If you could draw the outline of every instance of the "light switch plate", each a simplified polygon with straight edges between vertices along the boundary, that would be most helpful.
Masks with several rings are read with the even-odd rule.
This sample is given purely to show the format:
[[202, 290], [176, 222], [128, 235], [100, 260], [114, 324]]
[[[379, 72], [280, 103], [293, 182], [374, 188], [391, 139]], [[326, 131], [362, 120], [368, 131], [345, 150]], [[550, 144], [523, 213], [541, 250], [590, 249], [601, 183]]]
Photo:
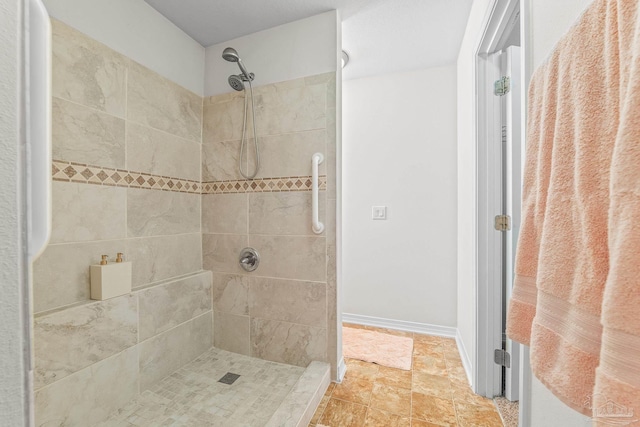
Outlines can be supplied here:
[[373, 206], [372, 209], [372, 219], [375, 220], [386, 220], [387, 218], [387, 207], [385, 206]]

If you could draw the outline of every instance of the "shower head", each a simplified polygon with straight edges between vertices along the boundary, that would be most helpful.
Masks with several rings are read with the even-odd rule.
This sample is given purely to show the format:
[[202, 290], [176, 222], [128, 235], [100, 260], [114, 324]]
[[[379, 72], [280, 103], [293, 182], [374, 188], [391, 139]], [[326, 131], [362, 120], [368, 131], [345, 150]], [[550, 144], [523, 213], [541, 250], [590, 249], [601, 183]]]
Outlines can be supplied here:
[[230, 75], [228, 79], [228, 81], [230, 85], [234, 90], [239, 91], [243, 91], [244, 89], [244, 85], [242, 77], [239, 75]]
[[240, 60], [239, 56], [237, 52], [234, 48], [228, 47], [226, 48], [225, 48], [222, 54], [223, 59], [230, 62], [237, 62]]
[[[243, 75], [248, 79], [250, 78], [250, 73], [246, 69], [236, 50], [234, 48], [228, 47], [223, 50], [222, 58], [230, 62], [236, 62], [238, 65]], [[238, 90], [240, 89], [235, 89]]]

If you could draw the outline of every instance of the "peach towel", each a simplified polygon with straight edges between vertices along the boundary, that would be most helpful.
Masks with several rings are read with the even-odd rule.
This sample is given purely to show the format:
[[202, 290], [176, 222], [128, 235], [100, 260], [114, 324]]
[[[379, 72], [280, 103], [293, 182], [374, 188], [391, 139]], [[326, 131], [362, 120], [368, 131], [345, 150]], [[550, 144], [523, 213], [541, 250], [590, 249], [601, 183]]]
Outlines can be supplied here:
[[633, 224], [640, 220], [640, 29], [637, 0], [596, 0], [558, 44], [545, 63], [534, 73], [529, 90], [529, 113], [527, 127], [527, 151], [523, 195], [523, 218], [517, 253], [514, 290], [508, 313], [507, 333], [512, 339], [531, 346], [531, 363], [534, 374], [558, 397], [572, 408], [594, 418], [597, 426], [614, 419], [640, 427], [640, 270], [640, 226]]
[[413, 339], [408, 337], [402, 337], [361, 329], [343, 327], [343, 356], [346, 358], [351, 358], [399, 369], [410, 370], [412, 362]]

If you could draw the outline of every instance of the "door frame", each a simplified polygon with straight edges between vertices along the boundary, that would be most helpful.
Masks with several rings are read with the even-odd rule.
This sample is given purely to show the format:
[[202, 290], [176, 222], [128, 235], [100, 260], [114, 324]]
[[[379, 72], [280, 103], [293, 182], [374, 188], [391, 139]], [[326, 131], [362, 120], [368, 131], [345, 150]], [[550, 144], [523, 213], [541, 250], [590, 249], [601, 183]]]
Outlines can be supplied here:
[[[476, 254], [477, 275], [476, 282], [476, 356], [473, 383], [475, 393], [491, 398], [501, 391], [500, 377], [502, 368], [493, 362], [493, 349], [501, 347], [501, 291], [489, 285], [495, 276], [500, 273], [496, 268], [495, 255], [492, 260], [487, 254], [499, 254], [499, 240], [493, 227], [492, 214], [496, 196], [487, 183], [495, 179], [495, 174], [490, 173], [489, 161], [491, 154], [487, 140], [495, 137], [494, 114], [490, 101], [494, 97], [492, 85], [487, 83], [495, 68], [488, 54], [496, 51], [503, 41], [509, 24], [519, 7], [520, 15], [521, 46], [522, 50], [520, 82], [527, 88], [530, 77], [530, 45], [529, 32], [530, 0], [493, 0], [489, 6], [475, 54], [475, 91], [476, 165], [477, 169], [476, 184], [477, 233]], [[531, 375], [527, 347], [522, 346], [520, 357], [520, 406], [519, 423], [520, 427], [529, 427]], [[526, 90], [521, 99], [521, 124], [526, 123]], [[525, 125], [521, 129], [521, 140], [525, 141]]]

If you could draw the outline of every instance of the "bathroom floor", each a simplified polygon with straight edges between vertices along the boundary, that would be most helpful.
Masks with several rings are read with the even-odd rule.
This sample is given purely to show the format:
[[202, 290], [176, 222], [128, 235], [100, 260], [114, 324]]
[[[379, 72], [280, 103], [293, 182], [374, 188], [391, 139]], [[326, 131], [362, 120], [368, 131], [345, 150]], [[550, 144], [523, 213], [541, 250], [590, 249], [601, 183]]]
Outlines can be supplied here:
[[470, 388], [454, 339], [437, 337], [349, 324], [344, 325], [349, 327], [362, 328], [398, 335], [413, 337], [414, 341], [412, 371], [406, 371], [352, 359], [346, 359], [347, 371], [341, 384], [331, 384], [315, 413], [309, 426], [346, 427], [395, 427], [480, 426], [485, 427], [504, 426], [493, 400], [474, 395]]
[[[261, 360], [213, 348], [192, 362], [165, 378], [150, 390], [145, 391], [134, 401], [114, 414], [99, 426], [129, 427], [134, 426], [222, 426], [226, 427], [245, 426], [263, 427], [268, 422], [305, 370], [304, 368]], [[218, 381], [229, 372], [240, 376], [230, 385]]]

